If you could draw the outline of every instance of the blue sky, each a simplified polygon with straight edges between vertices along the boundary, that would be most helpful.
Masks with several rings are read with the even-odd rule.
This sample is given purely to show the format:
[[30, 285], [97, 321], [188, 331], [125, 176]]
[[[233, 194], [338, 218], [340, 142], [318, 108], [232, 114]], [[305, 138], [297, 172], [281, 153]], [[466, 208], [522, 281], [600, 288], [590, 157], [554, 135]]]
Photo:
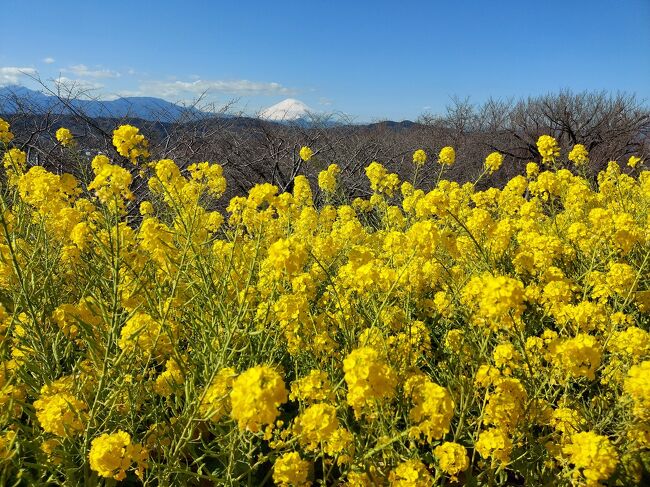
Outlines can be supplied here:
[[209, 100], [221, 104], [237, 98], [239, 107], [251, 113], [289, 97], [299, 99], [317, 111], [342, 111], [360, 121], [414, 119], [424, 111], [441, 112], [454, 94], [478, 103], [489, 97], [506, 98], [542, 94], [562, 89], [628, 91], [650, 103], [650, 0], [545, 1], [541, 2], [469, 0], [439, 1], [304, 1], [140, 1], [4, 0], [0, 55], [0, 84], [31, 84], [18, 70], [39, 74], [44, 80], [61, 79], [96, 89], [95, 93], [107, 98], [123, 95], [159, 96], [170, 101], [191, 100], [207, 89]]

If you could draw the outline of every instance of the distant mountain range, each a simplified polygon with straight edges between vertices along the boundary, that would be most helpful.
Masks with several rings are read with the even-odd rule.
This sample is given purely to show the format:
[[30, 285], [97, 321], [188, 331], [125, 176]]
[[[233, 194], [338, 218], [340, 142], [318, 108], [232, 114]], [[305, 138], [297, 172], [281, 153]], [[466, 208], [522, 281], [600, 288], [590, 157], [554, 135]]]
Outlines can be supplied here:
[[[112, 100], [96, 100], [78, 99], [62, 100], [55, 96], [21, 86], [13, 85], [0, 88], [0, 114], [12, 114], [23, 111], [35, 115], [49, 112], [60, 115], [73, 115], [78, 111], [92, 118], [122, 118], [139, 119], [169, 123], [180, 122], [205, 117], [221, 117], [231, 119], [238, 118], [251, 120], [250, 117], [227, 114], [216, 114], [199, 110], [193, 107], [185, 107], [156, 97], [123, 97]], [[331, 127], [349, 124], [341, 121], [337, 116], [314, 111], [300, 100], [289, 98], [260, 111], [258, 120], [274, 123], [297, 125], [303, 127]], [[363, 124], [368, 126], [388, 124], [389, 128], [401, 129], [414, 123], [405, 120], [404, 122], [381, 122], [377, 124]]]
[[159, 98], [149, 97], [124, 97], [113, 100], [103, 101], [79, 99], [71, 99], [67, 105], [56, 96], [46, 94], [20, 86], [8, 86], [0, 88], [0, 113], [12, 114], [21, 111], [21, 106], [31, 113], [41, 113], [50, 112], [58, 114], [73, 114], [76, 109], [93, 118], [103, 117], [110, 118], [120, 118], [124, 117], [173, 122], [181, 120], [186, 115], [213, 115], [193, 108], [184, 107]]

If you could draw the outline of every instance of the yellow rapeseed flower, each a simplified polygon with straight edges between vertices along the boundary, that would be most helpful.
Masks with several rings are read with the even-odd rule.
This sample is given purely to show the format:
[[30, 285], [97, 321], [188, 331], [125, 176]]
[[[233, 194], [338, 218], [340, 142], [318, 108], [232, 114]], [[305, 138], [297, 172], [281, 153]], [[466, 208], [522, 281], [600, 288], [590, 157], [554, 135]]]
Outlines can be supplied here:
[[343, 367], [345, 381], [348, 387], [347, 401], [353, 408], [357, 416], [361, 415], [365, 407], [371, 404], [375, 401], [392, 397], [397, 383], [397, 378], [395, 373], [392, 369], [380, 355], [378, 351], [370, 347], [362, 347], [352, 351], [343, 361]]
[[57, 140], [61, 143], [62, 146], [67, 147], [72, 147], [76, 144], [73, 136], [70, 130], [64, 127], [62, 127], [57, 130], [55, 135]]
[[482, 431], [479, 435], [479, 437], [475, 444], [476, 451], [485, 459], [491, 458], [494, 460], [505, 463], [509, 462], [513, 444], [511, 439], [508, 435], [507, 432], [499, 428], [494, 428]]
[[636, 168], [639, 163], [643, 161], [642, 160], [640, 157], [634, 156], [630, 156], [630, 157], [628, 160], [627, 165], [632, 168]]
[[414, 388], [411, 394], [413, 399], [414, 406], [409, 413], [409, 417], [417, 425], [411, 430], [414, 437], [424, 436], [430, 444], [435, 439], [441, 439], [449, 430], [454, 412], [454, 403], [447, 389], [427, 379]]
[[548, 135], [543, 135], [538, 138], [537, 143], [537, 147], [539, 152], [542, 157], [542, 163], [550, 163], [554, 162], [559, 157], [560, 153], [560, 149], [556, 139]]
[[273, 466], [273, 480], [279, 487], [306, 487], [311, 485], [309, 479], [310, 462], [301, 458], [299, 453], [295, 452], [290, 452], [284, 454], [276, 460]]
[[389, 473], [389, 485], [392, 487], [429, 487], [433, 485], [433, 478], [424, 464], [420, 460], [412, 459], [401, 463]]
[[14, 137], [13, 133], [11, 133], [10, 128], [10, 124], [6, 121], [0, 117], [0, 140], [4, 145], [8, 144], [12, 141]]
[[148, 147], [149, 143], [147, 139], [140, 132], [138, 128], [130, 125], [122, 125], [113, 131], [113, 144], [119, 154], [128, 159], [135, 164], [140, 157], [145, 158], [149, 157]]
[[578, 166], [584, 165], [589, 162], [588, 152], [585, 146], [581, 144], [576, 144], [573, 148], [568, 155], [568, 159], [573, 162]]
[[454, 480], [459, 473], [465, 471], [469, 466], [469, 460], [466, 448], [458, 443], [450, 442], [445, 442], [435, 448], [433, 452], [440, 465], [440, 468]]
[[260, 365], [251, 368], [242, 373], [234, 380], [230, 396], [232, 409], [231, 415], [238, 423], [240, 429], [258, 433], [264, 425], [272, 424], [280, 413], [278, 407], [287, 401], [288, 395], [284, 381], [278, 372], [266, 365]]
[[336, 192], [337, 184], [337, 177], [340, 172], [340, 167], [336, 164], [331, 164], [328, 169], [320, 172], [318, 176], [318, 185], [321, 190], [326, 193], [332, 194]]
[[609, 440], [605, 437], [591, 431], [576, 433], [570, 436], [568, 444], [562, 448], [563, 453], [568, 456], [571, 464], [575, 465], [576, 469], [579, 469], [586, 480], [588, 485], [593, 486], [601, 485], [600, 482], [608, 479], [615, 472], [618, 462], [618, 454], [616, 450]]
[[439, 163], [443, 165], [452, 165], [455, 161], [456, 154], [454, 148], [450, 146], [445, 146], [440, 150], [438, 158]]
[[63, 437], [80, 433], [84, 428], [85, 413], [87, 406], [84, 402], [79, 400], [71, 394], [67, 392], [60, 392], [50, 395], [42, 395], [41, 398], [34, 402], [34, 407], [36, 410], [36, 415], [42, 428], [47, 432]]
[[310, 160], [312, 158], [313, 154], [313, 153], [312, 149], [306, 146], [302, 146], [299, 152], [299, 155], [302, 160], [306, 162]]
[[339, 423], [336, 414], [336, 408], [330, 404], [318, 403], [309, 407], [301, 414], [296, 419], [293, 430], [300, 443], [306, 451], [314, 451], [322, 444], [328, 442], [329, 439], [339, 427]]
[[503, 162], [504, 156], [498, 152], [493, 152], [487, 156], [484, 163], [485, 169], [492, 173], [498, 170], [501, 166]]
[[643, 420], [650, 420], [650, 359], [639, 364], [632, 366], [629, 371], [624, 383], [624, 391], [633, 399], [633, 414], [637, 417]]
[[131, 468], [132, 462], [137, 462], [138, 466], [136, 473], [141, 477], [144, 469], [146, 469], [147, 451], [138, 444], [131, 443], [131, 436], [126, 432], [120, 431], [110, 434], [104, 434], [92, 440], [89, 455], [90, 467], [102, 477], [107, 478], [111, 478], [120, 481], [126, 478], [126, 471]]
[[413, 163], [420, 166], [427, 162], [427, 156], [426, 152], [422, 149], [417, 149], [413, 154]]
[[5, 168], [9, 170], [13, 170], [21, 173], [25, 171], [27, 162], [27, 154], [23, 151], [16, 148], [12, 148], [5, 152], [3, 159], [3, 163]]

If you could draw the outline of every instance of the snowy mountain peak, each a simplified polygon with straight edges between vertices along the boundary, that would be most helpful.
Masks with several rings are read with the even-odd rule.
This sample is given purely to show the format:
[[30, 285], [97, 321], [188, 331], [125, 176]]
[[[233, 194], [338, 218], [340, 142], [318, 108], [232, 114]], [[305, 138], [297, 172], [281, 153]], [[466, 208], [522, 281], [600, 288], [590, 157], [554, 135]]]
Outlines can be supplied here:
[[305, 103], [295, 99], [290, 98], [282, 101], [261, 111], [259, 115], [262, 119], [274, 121], [288, 121], [297, 120], [303, 118], [307, 118], [312, 111]]

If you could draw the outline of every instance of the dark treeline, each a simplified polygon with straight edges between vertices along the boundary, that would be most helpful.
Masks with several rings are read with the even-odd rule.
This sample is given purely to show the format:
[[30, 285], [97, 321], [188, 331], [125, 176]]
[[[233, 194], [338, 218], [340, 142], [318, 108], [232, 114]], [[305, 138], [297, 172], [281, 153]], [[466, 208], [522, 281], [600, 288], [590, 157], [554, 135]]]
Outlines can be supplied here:
[[[367, 194], [369, 190], [363, 169], [375, 159], [408, 181], [413, 175], [412, 153], [417, 149], [425, 149], [430, 159], [417, 176], [421, 187], [429, 188], [437, 175], [436, 157], [442, 146], [451, 145], [456, 149], [457, 160], [444, 177], [461, 182], [472, 181], [481, 173], [484, 159], [492, 150], [505, 154], [504, 164], [498, 172], [482, 181], [482, 185], [500, 186], [514, 175], [523, 173], [526, 162], [540, 160], [535, 143], [540, 134], [554, 135], [562, 146], [563, 159], [574, 144], [585, 144], [590, 154], [589, 173], [592, 177], [611, 160], [618, 160], [623, 166], [631, 154], [650, 160], [650, 110], [633, 95], [563, 91], [559, 93], [519, 100], [490, 100], [480, 106], [455, 97], [444, 114], [438, 115], [424, 114], [415, 122], [382, 122], [360, 125], [338, 120], [315, 118], [308, 124], [279, 124], [246, 117], [229, 115], [226, 110], [212, 116], [198, 115], [196, 110], [190, 110], [177, 121], [171, 122], [162, 112], [158, 121], [127, 118], [91, 118], [75, 109], [64, 115], [52, 112], [40, 113], [18, 99], [11, 100], [15, 113], [1, 116], [11, 123], [15, 145], [28, 152], [30, 163], [44, 165], [50, 170], [79, 172], [79, 163], [87, 162], [99, 151], [120, 160], [112, 145], [112, 131], [121, 124], [128, 123], [137, 126], [149, 138], [151, 155], [153, 159], [171, 158], [181, 167], [200, 161], [218, 162], [223, 166], [229, 187], [227, 197], [244, 193], [253, 185], [260, 182], [272, 182], [282, 189], [289, 189], [298, 171], [313, 179], [332, 162], [340, 166], [342, 192], [351, 197]], [[58, 144], [54, 132], [63, 125], [72, 131], [79, 145], [76, 163], [72, 153]], [[309, 163], [302, 163], [297, 153], [304, 144], [311, 147], [316, 155]], [[63, 106], [73, 98], [59, 95]]]

